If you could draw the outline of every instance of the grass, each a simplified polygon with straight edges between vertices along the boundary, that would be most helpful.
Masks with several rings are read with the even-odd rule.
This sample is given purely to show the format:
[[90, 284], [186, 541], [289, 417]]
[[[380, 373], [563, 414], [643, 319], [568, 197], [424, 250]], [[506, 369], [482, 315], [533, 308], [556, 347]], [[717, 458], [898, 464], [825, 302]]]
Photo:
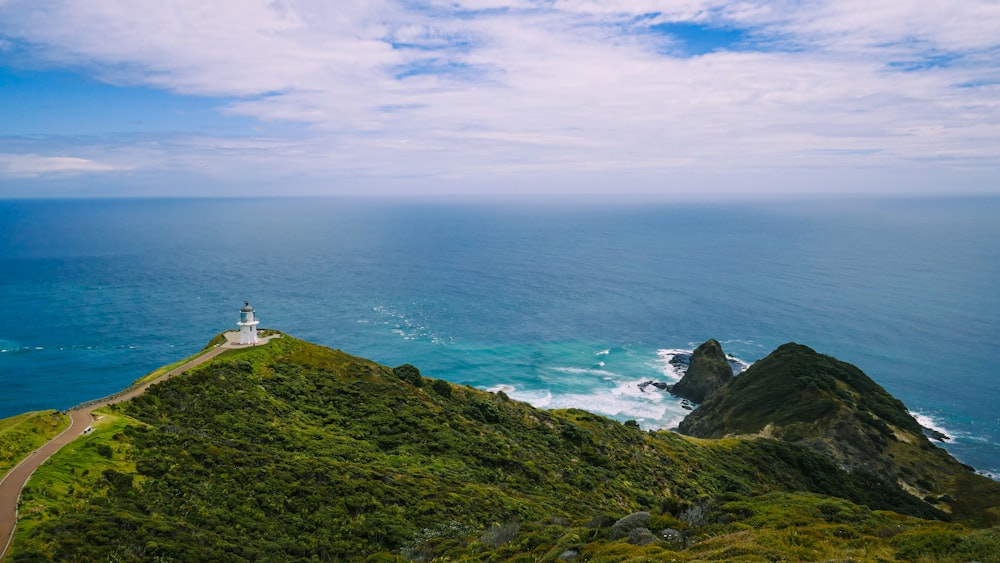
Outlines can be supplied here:
[[68, 426], [70, 421], [69, 417], [53, 410], [31, 412], [0, 420], [0, 478], [30, 453], [50, 440], [61, 432]]
[[[135, 473], [134, 463], [127, 460], [128, 442], [121, 439], [121, 432], [127, 426], [136, 422], [120, 415], [115, 415], [104, 409], [95, 412], [92, 432], [81, 436], [64, 447], [36, 470], [23, 490], [19, 506], [19, 517], [16, 538], [30, 537], [39, 524], [59, 519], [63, 511], [78, 509], [95, 495], [101, 496], [101, 490], [107, 486], [102, 472], [110, 469], [124, 473]], [[11, 553], [12, 559], [16, 558], [18, 542], [14, 541]]]

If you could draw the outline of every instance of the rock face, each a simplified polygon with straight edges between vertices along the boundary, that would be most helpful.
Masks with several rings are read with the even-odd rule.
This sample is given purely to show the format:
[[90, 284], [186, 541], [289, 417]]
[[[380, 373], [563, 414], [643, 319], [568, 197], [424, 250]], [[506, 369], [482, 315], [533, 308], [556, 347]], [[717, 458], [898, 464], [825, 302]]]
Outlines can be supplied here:
[[685, 374], [679, 382], [672, 387], [671, 392], [675, 395], [689, 400], [695, 403], [702, 403], [714, 392], [733, 378], [733, 372], [724, 353], [720, 344], [714, 339], [710, 339], [696, 348], [690, 358], [689, 366]]
[[679, 433], [704, 438], [716, 438], [753, 435], [777, 439], [806, 447], [827, 457], [849, 472], [870, 475], [887, 482], [895, 482], [919, 498], [949, 494], [956, 488], [980, 487], [972, 474], [945, 451], [931, 444], [920, 425], [909, 413], [905, 406], [855, 366], [818, 353], [805, 346], [791, 343], [783, 345], [716, 392], [680, 423]]

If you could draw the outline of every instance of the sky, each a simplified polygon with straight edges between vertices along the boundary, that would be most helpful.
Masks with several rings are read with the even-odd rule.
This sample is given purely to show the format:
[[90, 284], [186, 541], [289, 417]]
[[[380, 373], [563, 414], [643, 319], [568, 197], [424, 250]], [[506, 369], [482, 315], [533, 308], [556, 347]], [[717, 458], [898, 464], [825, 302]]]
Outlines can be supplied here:
[[75, 197], [493, 194], [639, 196], [697, 199], [803, 196], [1000, 194], [1000, 1], [749, 0], [397, 0], [0, 0], [0, 198]]

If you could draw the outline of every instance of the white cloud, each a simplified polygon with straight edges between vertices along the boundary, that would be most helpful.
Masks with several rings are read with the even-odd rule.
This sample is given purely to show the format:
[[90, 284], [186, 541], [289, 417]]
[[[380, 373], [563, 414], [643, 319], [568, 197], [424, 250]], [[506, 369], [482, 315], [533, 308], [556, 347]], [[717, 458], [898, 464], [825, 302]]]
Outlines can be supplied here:
[[[142, 157], [143, 166], [221, 174], [250, 169], [266, 174], [369, 178], [462, 176], [472, 181], [486, 174], [535, 174], [540, 179], [576, 173], [637, 171], [649, 187], [693, 169], [728, 170], [727, 182], [738, 181], [746, 170], [845, 170], [869, 167], [896, 169], [933, 162], [996, 170], [1000, 161], [1000, 69], [994, 60], [1000, 48], [1000, 4], [987, 0], [933, 4], [918, 0], [876, 4], [854, 0], [824, 1], [727, 2], [719, 0], [561, 0], [554, 2], [475, 0], [408, 3], [383, 0], [349, 2], [234, 0], [88, 0], [13, 0], [0, 5], [0, 34], [30, 43], [47, 61], [75, 66], [113, 83], [151, 86], [181, 94], [225, 97], [225, 114], [255, 117], [263, 122], [261, 137], [237, 142], [206, 136], [171, 141]], [[759, 49], [722, 50], [693, 57], [678, 56], [684, 41], [653, 32], [648, 26], [664, 22], [689, 22], [742, 28]], [[268, 123], [289, 121], [307, 124], [307, 132], [285, 137], [269, 134]]]
[[22, 154], [0, 153], [0, 177], [27, 178], [50, 175], [117, 171], [125, 169], [117, 166], [84, 158], [59, 156], [46, 156], [35, 154]]

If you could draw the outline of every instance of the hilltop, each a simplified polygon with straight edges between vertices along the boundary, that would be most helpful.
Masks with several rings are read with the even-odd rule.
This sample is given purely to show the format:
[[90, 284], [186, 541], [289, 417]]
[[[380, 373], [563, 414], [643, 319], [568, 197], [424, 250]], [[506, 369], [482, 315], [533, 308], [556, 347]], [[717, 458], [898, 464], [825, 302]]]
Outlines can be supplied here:
[[[427, 377], [410, 365], [390, 367], [284, 335], [264, 346], [228, 351], [203, 365], [154, 386], [137, 398], [104, 408], [93, 432], [68, 445], [39, 470], [22, 495], [21, 520], [9, 560], [314, 560], [429, 561], [435, 558], [476, 561], [539, 560], [615, 561], [732, 559], [769, 560], [861, 559], [910, 560], [929, 554], [937, 559], [995, 561], [1000, 545], [995, 529], [973, 529], [984, 522], [909, 494], [895, 482], [843, 469], [827, 455], [788, 441], [765, 439], [699, 439], [665, 431], [649, 432], [577, 409], [544, 411], [496, 394]], [[713, 394], [704, 407], [748, 374], [743, 374]], [[983, 488], [988, 502], [998, 505], [995, 489]]]

